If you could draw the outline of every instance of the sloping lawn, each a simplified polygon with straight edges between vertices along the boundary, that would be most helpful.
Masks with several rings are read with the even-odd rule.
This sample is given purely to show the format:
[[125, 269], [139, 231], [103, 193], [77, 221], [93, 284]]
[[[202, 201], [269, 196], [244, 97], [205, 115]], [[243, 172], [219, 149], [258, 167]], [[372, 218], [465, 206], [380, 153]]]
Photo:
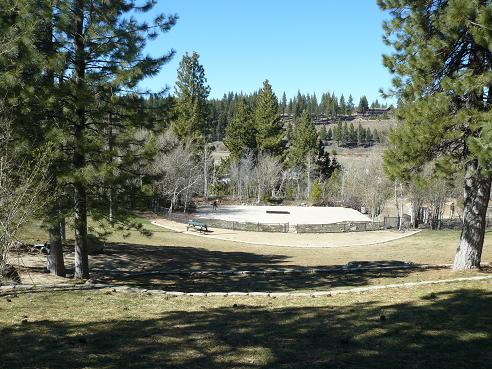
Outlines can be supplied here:
[[0, 325], [2, 341], [0, 346], [1, 368], [14, 368], [249, 368], [489, 368], [492, 361], [492, 284], [488, 282], [462, 283], [319, 298], [303, 297], [278, 298], [230, 297], [171, 297], [107, 291], [39, 293], [0, 298]]

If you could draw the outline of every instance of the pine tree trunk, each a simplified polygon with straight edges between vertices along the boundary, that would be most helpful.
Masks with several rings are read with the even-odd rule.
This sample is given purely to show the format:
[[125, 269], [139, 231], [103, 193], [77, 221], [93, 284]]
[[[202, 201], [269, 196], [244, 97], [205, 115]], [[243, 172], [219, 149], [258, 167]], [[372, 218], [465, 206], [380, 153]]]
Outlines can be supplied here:
[[49, 230], [49, 238], [50, 250], [48, 256], [48, 269], [51, 273], [55, 275], [65, 277], [65, 271], [63, 253], [61, 238], [61, 231], [60, 222], [56, 222]]
[[[84, 104], [84, 88], [85, 70], [86, 66], [85, 61], [84, 39], [83, 35], [84, 29], [84, 9], [85, 5], [84, 0], [76, 0], [74, 9], [75, 17], [75, 59], [76, 109], [76, 121], [74, 129], [74, 142], [73, 167], [78, 176], [85, 165], [84, 131], [86, 123], [86, 112]], [[88, 255], [87, 244], [87, 197], [85, 184], [80, 178], [76, 178], [74, 182], [74, 211], [75, 215], [74, 219], [75, 237], [75, 278], [81, 279], [85, 279], [89, 277]]]
[[480, 173], [480, 168], [477, 163], [468, 165], [465, 175], [464, 194], [464, 200], [463, 223], [460, 242], [456, 252], [453, 269], [456, 270], [468, 270], [480, 267], [481, 257], [484, 239], [486, 224], [486, 217], [487, 209], [490, 197], [491, 183], [491, 176], [485, 176]]
[[204, 147], [204, 197], [205, 201], [208, 201], [208, 167], [207, 165], [208, 163], [207, 142], [205, 142]]
[[[59, 201], [54, 201], [49, 212], [50, 224], [48, 231], [49, 243], [50, 247], [47, 257], [47, 268], [52, 274], [65, 277], [65, 270], [62, 245], [62, 225], [60, 215], [60, 211], [61, 205]], [[44, 37], [42, 41], [42, 48], [49, 59], [55, 54], [53, 39], [53, 8], [51, 3], [44, 3], [45, 10], [49, 11], [49, 15], [44, 20], [45, 29], [42, 29]], [[49, 168], [51, 176], [50, 185], [53, 190], [58, 187], [56, 175], [58, 171], [57, 165], [52, 163]], [[44, 77], [47, 84], [50, 89], [54, 89], [54, 72], [49, 66]], [[57, 115], [50, 111], [49, 114]]]
[[[108, 165], [112, 168], [114, 163], [113, 150], [114, 146], [113, 127], [113, 116], [112, 112], [109, 112], [108, 117], [108, 151], [110, 154]], [[113, 178], [111, 178], [109, 185], [108, 198], [109, 196], [109, 220], [110, 224], [114, 224], [114, 209], [115, 191], [113, 182]], [[113, 97], [113, 93], [111, 93], [111, 97]]]
[[75, 184], [75, 191], [74, 200], [75, 204], [74, 208], [75, 212], [74, 226], [75, 230], [75, 278], [81, 279], [85, 279], [89, 277], [88, 255], [87, 244], [87, 210], [86, 191], [84, 186], [79, 184]]
[[[49, 243], [50, 247], [47, 259], [48, 259], [47, 268], [52, 274], [64, 277], [65, 273], [64, 259], [63, 254], [62, 241], [64, 238], [63, 231], [64, 233], [64, 218], [61, 217], [60, 206], [60, 202], [53, 203], [49, 212], [50, 222], [48, 230]], [[53, 188], [57, 188], [57, 181], [55, 176], [53, 176], [50, 182], [50, 186]], [[55, 171], [52, 165], [51, 170]]]
[[109, 193], [108, 198], [109, 196], [109, 220], [110, 224], [113, 224], [114, 219], [113, 214], [113, 188], [111, 184], [110, 186]]
[[66, 241], [66, 222], [65, 217], [61, 217], [59, 223], [60, 237], [62, 242], [65, 241]]

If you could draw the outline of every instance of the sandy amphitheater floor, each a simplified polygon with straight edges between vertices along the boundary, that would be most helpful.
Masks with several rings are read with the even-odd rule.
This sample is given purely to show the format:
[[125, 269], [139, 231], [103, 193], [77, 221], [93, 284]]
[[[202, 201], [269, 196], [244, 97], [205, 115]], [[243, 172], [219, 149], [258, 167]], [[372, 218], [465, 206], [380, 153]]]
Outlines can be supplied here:
[[[277, 206], [252, 206], [246, 205], [230, 206], [232, 205], [222, 206], [219, 205], [215, 212], [211, 206], [202, 206], [197, 209], [193, 217], [212, 219], [217, 219], [229, 221], [263, 223], [288, 223], [292, 225], [301, 224], [327, 224], [347, 221], [358, 222], [368, 222], [372, 220], [358, 211], [351, 209], [339, 207]], [[290, 213], [288, 214], [268, 214], [267, 211], [282, 211]]]
[[377, 244], [395, 240], [413, 235], [420, 231], [408, 231], [404, 232], [387, 230], [379, 231], [336, 233], [310, 234], [255, 232], [248, 232], [215, 228], [211, 229], [209, 233], [203, 234], [191, 230], [186, 232], [186, 225], [181, 223], [174, 222], [164, 219], [153, 220], [154, 225], [160, 226], [177, 232], [181, 232], [214, 239], [270, 246], [300, 247], [321, 248], [363, 246]]

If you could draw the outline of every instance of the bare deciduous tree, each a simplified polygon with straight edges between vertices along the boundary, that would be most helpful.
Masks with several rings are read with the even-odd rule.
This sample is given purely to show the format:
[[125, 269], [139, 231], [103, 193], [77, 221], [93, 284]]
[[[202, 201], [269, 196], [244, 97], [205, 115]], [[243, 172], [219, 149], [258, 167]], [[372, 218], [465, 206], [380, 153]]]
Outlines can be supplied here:
[[198, 193], [203, 187], [203, 172], [202, 163], [198, 163], [195, 159], [191, 144], [182, 145], [174, 134], [170, 130], [162, 136], [158, 138], [158, 145], [162, 149], [167, 148], [166, 152], [162, 152], [156, 156], [153, 167], [153, 172], [160, 177], [156, 185], [158, 193], [162, 196], [170, 199], [169, 213], [171, 214], [181, 200], [185, 212], [192, 200], [192, 196]]
[[368, 156], [363, 164], [364, 166], [363, 172], [360, 178], [359, 185], [359, 192], [361, 197], [361, 201], [367, 208], [373, 222], [381, 213], [391, 193], [391, 185], [389, 181], [383, 173], [383, 162], [381, 156], [373, 154]]
[[448, 183], [442, 178], [430, 177], [427, 195], [427, 200], [429, 205], [430, 215], [430, 223], [432, 229], [440, 229], [444, 211], [444, 207], [447, 200], [450, 194], [450, 187]]
[[381, 156], [374, 154], [370, 155], [363, 161], [354, 162], [344, 167], [342, 183], [343, 183], [343, 204], [358, 210], [362, 207], [366, 208], [371, 217], [374, 222], [381, 213], [387, 201], [391, 194], [391, 185], [383, 173], [382, 160]]
[[233, 197], [237, 197], [241, 201], [243, 198], [248, 199], [251, 195], [252, 191], [253, 183], [255, 179], [254, 172], [254, 157], [252, 153], [247, 153], [238, 161], [232, 161], [229, 168], [230, 174], [231, 185], [233, 186]]
[[272, 196], [275, 196], [276, 185], [278, 184], [281, 179], [282, 166], [280, 161], [273, 156], [266, 154], [259, 154], [257, 160], [257, 164], [255, 168], [255, 174], [257, 186], [257, 201], [260, 202], [263, 195], [266, 194], [271, 193]]
[[23, 160], [15, 151], [11, 136], [10, 123], [4, 111], [0, 110], [0, 275], [18, 279], [18, 275], [9, 260], [12, 248], [18, 240], [18, 233], [28, 220], [34, 217], [47, 201], [47, 169], [48, 161], [45, 155], [34, 161]]

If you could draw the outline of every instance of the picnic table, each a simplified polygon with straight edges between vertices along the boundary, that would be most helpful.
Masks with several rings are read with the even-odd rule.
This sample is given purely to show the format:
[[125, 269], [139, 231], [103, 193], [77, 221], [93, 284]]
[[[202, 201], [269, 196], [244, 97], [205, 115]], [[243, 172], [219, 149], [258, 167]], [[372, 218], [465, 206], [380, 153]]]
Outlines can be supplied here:
[[199, 231], [200, 233], [204, 232], [208, 232], [208, 228], [206, 224], [202, 222], [194, 220], [189, 220], [187, 224], [187, 232], [189, 228], [192, 228]]

